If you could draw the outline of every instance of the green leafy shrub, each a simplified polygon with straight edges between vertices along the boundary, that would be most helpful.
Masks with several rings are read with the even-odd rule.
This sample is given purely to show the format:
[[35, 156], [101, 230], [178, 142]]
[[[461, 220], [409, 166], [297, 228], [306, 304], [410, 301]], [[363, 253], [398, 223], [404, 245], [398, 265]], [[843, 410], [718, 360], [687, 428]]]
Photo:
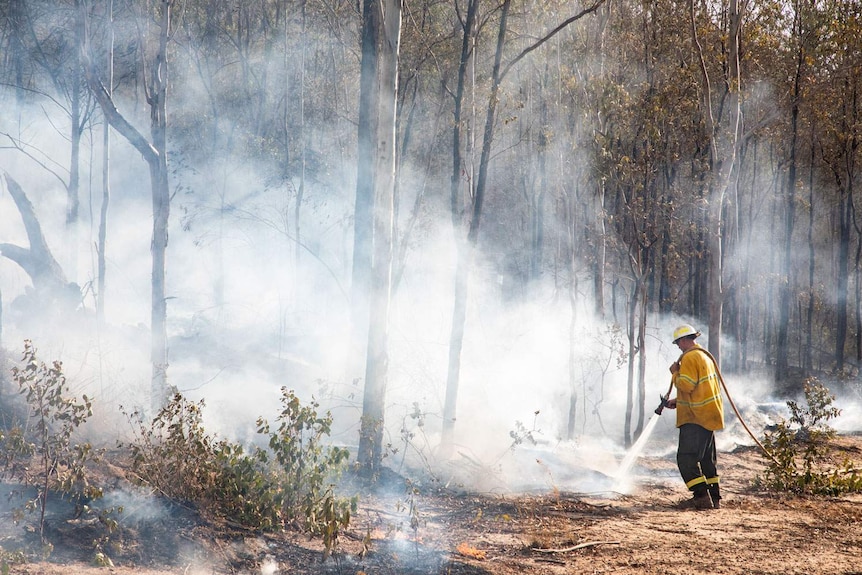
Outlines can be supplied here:
[[773, 490], [803, 494], [835, 495], [841, 493], [862, 491], [862, 480], [852, 462], [845, 460], [840, 468], [829, 468], [828, 461], [832, 452], [831, 443], [837, 432], [828, 425], [829, 421], [840, 415], [840, 410], [832, 405], [835, 398], [825, 386], [812, 377], [804, 385], [806, 407], [794, 401], [787, 401], [791, 416], [789, 420], [781, 420], [765, 437], [764, 446], [771, 456], [767, 458], [767, 467], [762, 477], [758, 478], [757, 483]]
[[21, 520], [24, 511], [39, 512], [39, 532], [44, 544], [45, 517], [48, 495], [53, 492], [79, 505], [102, 496], [101, 489], [90, 483], [87, 466], [98, 460], [100, 453], [94, 449], [89, 442], [73, 443], [76, 431], [92, 414], [91, 401], [84, 394], [81, 399], [66, 396], [66, 382], [61, 362], [55, 361], [49, 366], [38, 360], [36, 348], [26, 339], [21, 365], [11, 368], [13, 380], [17, 385], [26, 405], [26, 420], [0, 434], [0, 462], [6, 475], [35, 489], [35, 496], [16, 512], [15, 519]]
[[175, 394], [148, 425], [138, 411], [127, 416], [135, 423], [133, 440], [126, 444], [121, 443], [119, 447], [128, 447], [132, 457], [132, 471], [143, 481], [169, 497], [182, 503], [199, 502], [205, 494], [214, 492], [214, 478], [218, 471], [215, 455], [217, 451], [216, 442], [204, 430], [202, 420], [203, 401], [196, 403], [189, 402], [181, 394]]
[[0, 575], [9, 575], [13, 566], [26, 563], [26, 555], [21, 551], [8, 551], [2, 547], [0, 547]]
[[321, 536], [327, 553], [332, 550], [340, 530], [348, 525], [356, 501], [335, 496], [331, 482], [343, 468], [348, 458], [347, 450], [324, 445], [324, 439], [330, 434], [332, 419], [329, 413], [319, 417], [316, 401], [304, 407], [292, 391], [282, 388], [282, 409], [273, 426], [263, 418], [257, 419], [257, 433], [267, 436], [267, 448], [256, 447], [248, 453], [238, 444], [216, 438], [205, 431], [202, 422], [203, 401], [193, 403], [177, 393], [147, 427], [137, 415], [136, 437], [127, 445], [132, 455], [132, 471], [143, 481], [170, 498], [193, 504], [204, 510], [254, 530], [273, 531], [288, 527], [299, 528]]
[[[332, 417], [328, 412], [321, 418], [317, 412], [319, 404], [313, 401], [304, 407], [292, 391], [282, 387], [281, 405], [282, 409], [276, 420], [277, 425], [273, 431], [268, 422], [260, 417], [257, 422], [259, 433], [269, 436], [269, 452], [275, 460], [281, 487], [280, 498], [283, 521], [301, 525], [312, 532], [322, 536], [327, 554], [336, 541], [340, 528], [348, 526], [355, 503], [335, 496], [332, 484], [327, 481], [346, 464], [350, 453], [345, 449], [324, 445], [324, 439], [331, 433]], [[258, 450], [259, 457], [265, 461], [265, 451]]]

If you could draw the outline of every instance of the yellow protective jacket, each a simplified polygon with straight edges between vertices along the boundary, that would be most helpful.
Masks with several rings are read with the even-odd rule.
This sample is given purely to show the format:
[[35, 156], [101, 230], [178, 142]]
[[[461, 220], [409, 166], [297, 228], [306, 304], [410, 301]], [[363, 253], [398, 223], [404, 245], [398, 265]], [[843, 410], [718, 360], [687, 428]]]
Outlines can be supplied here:
[[673, 377], [673, 383], [677, 391], [677, 427], [691, 422], [713, 431], [724, 429], [724, 417], [723, 404], [720, 393], [720, 382], [717, 368], [711, 356], [698, 343], [693, 348], [684, 353], [679, 360], [680, 369]]

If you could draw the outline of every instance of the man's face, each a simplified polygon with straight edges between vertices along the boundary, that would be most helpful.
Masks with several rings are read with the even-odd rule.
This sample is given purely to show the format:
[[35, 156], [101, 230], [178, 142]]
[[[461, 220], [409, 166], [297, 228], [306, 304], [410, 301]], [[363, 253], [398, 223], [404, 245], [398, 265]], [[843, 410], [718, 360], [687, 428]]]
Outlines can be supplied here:
[[694, 342], [691, 338], [687, 337], [682, 337], [684, 338], [679, 339], [676, 343], [680, 350], [684, 352], [691, 348]]

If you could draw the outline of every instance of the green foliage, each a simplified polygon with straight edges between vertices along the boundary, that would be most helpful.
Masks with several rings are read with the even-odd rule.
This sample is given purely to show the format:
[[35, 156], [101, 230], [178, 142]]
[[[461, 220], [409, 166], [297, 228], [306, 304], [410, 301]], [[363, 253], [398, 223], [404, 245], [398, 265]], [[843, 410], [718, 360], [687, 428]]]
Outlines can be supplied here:
[[835, 430], [828, 426], [828, 422], [840, 414], [840, 410], [832, 405], [835, 397], [813, 377], [804, 384], [806, 407], [794, 401], [787, 401], [791, 419], [779, 421], [774, 430], [766, 434], [764, 445], [773, 457], [767, 459], [767, 467], [762, 478], [758, 478], [758, 484], [774, 490], [805, 494], [837, 495], [841, 493], [862, 491], [862, 480], [852, 462], [845, 461], [840, 469], [829, 469], [825, 465], [831, 452], [830, 442], [837, 436]]
[[528, 429], [520, 420], [515, 422], [516, 429], [509, 432], [509, 436], [513, 440], [510, 446], [510, 450], [514, 450], [518, 446], [527, 441], [532, 445], [537, 445], [538, 441], [534, 435], [542, 433], [536, 427], [538, 415], [540, 414], [540, 411], [535, 411], [533, 425], [532, 429]]
[[127, 445], [132, 455], [132, 468], [141, 480], [171, 498], [196, 505], [204, 510], [255, 530], [272, 531], [288, 527], [300, 528], [322, 537], [327, 554], [331, 552], [340, 530], [348, 525], [356, 502], [336, 496], [329, 481], [342, 469], [348, 458], [347, 450], [323, 445], [324, 439], [331, 433], [332, 415], [318, 416], [316, 401], [304, 407], [292, 391], [282, 388], [282, 409], [273, 426], [263, 418], [257, 420], [257, 432], [267, 437], [267, 448], [256, 447], [249, 454], [240, 445], [216, 438], [205, 431], [202, 422], [204, 402], [192, 403], [178, 393], [160, 411], [148, 427], [138, 415], [135, 439]]
[[81, 399], [66, 397], [66, 382], [61, 362], [55, 361], [49, 366], [39, 361], [31, 341], [25, 340], [21, 365], [12, 368], [12, 377], [27, 405], [27, 421], [0, 434], [0, 444], [3, 468], [6, 474], [35, 489], [36, 494], [15, 515], [16, 520], [21, 520], [24, 511], [39, 512], [39, 531], [44, 544], [45, 514], [49, 492], [53, 492], [78, 504], [101, 497], [101, 489], [90, 483], [87, 470], [88, 465], [98, 460], [100, 454], [88, 443], [72, 443], [75, 432], [92, 414], [91, 403], [85, 394]]
[[136, 423], [134, 440], [127, 444], [132, 456], [132, 471], [157, 490], [181, 502], [199, 501], [203, 493], [212, 492], [213, 477], [217, 469], [214, 455], [216, 448], [214, 440], [205, 433], [202, 422], [203, 401], [194, 404], [176, 393], [147, 426], [141, 413], [135, 412], [128, 417]]
[[17, 551], [8, 551], [1, 547], [0, 548], [0, 575], [9, 575], [13, 566], [23, 564], [26, 562], [26, 557], [25, 553], [19, 550]]
[[290, 389], [282, 388], [282, 410], [276, 419], [277, 427], [273, 432], [269, 423], [261, 418], [257, 420], [258, 432], [269, 437], [269, 449], [288, 488], [283, 490], [281, 500], [285, 521], [292, 522], [302, 521], [307, 529], [322, 536], [328, 554], [335, 543], [340, 527], [348, 526], [354, 503], [336, 498], [326, 481], [346, 464], [349, 454], [347, 450], [334, 447], [324, 447], [323, 439], [331, 433], [332, 418], [329, 412], [320, 418], [317, 413], [318, 403], [314, 402], [304, 407]]

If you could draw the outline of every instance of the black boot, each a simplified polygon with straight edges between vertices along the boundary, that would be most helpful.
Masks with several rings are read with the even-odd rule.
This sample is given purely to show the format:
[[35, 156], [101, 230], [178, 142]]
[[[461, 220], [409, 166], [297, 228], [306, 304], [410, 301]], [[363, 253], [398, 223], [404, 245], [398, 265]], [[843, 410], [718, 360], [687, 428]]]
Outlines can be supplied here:
[[713, 509], [713, 503], [708, 493], [706, 488], [701, 485], [693, 490], [693, 497], [680, 503], [677, 507], [681, 509], [694, 509], [698, 510]]

